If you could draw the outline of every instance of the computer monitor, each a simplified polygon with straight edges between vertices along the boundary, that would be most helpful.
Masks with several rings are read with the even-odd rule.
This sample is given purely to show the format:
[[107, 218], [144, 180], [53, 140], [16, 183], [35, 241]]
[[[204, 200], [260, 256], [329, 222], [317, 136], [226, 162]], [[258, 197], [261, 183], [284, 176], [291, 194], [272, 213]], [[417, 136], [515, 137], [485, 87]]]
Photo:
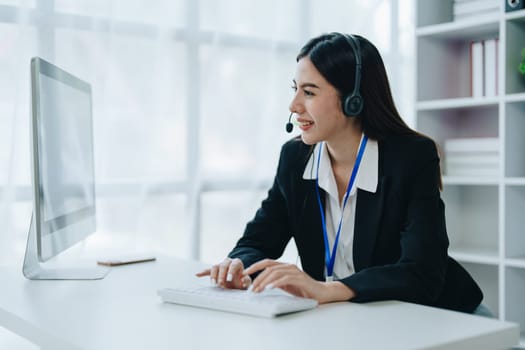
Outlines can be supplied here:
[[73, 268], [45, 269], [43, 263], [96, 231], [96, 210], [94, 160], [91, 85], [39, 57], [31, 58], [31, 152], [33, 199], [33, 213], [29, 232], [23, 271], [25, 276], [31, 279], [98, 279], [104, 277], [108, 270], [95, 264], [88, 268]]

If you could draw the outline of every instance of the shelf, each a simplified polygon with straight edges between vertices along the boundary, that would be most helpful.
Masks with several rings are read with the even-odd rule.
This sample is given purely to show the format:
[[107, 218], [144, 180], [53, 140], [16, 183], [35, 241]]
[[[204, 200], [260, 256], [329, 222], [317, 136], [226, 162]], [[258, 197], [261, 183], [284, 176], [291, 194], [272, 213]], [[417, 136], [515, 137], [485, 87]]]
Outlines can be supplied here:
[[449, 255], [458, 261], [461, 262], [490, 265], [498, 265], [499, 261], [498, 253], [492, 250], [488, 249], [479, 248], [471, 247], [456, 247], [453, 249], [449, 249]]
[[[522, 299], [525, 294], [525, 180], [525, 136], [525, 77], [519, 73], [518, 68], [522, 60], [521, 52], [525, 44], [525, 10], [506, 13], [501, 7], [498, 12], [454, 21], [454, 0], [417, 0], [416, 5], [415, 56], [416, 66], [415, 129], [436, 141], [440, 152], [444, 186], [441, 196], [444, 202], [450, 255], [462, 264], [477, 282], [484, 294], [483, 303], [497, 315], [503, 315], [505, 320], [518, 323], [522, 330], [520, 344], [525, 350], [525, 304]], [[485, 176], [471, 176], [447, 176], [447, 165], [453, 165], [452, 158], [448, 161], [444, 149], [446, 140], [479, 137], [498, 138], [500, 147], [498, 155], [499, 169]], [[498, 75], [498, 96], [472, 96], [472, 42], [488, 40], [498, 38], [498, 58], [496, 62]], [[504, 2], [500, 0], [499, 6], [504, 6]]]
[[443, 147], [445, 140], [453, 138], [488, 137], [499, 137], [499, 124], [498, 105], [489, 105], [466, 108], [439, 109], [427, 110], [419, 110], [416, 126], [419, 131], [431, 137]]
[[510, 94], [505, 96], [505, 101], [508, 102], [512, 103], [513, 102], [525, 102], [525, 93], [516, 93], [514, 94]]
[[443, 23], [417, 28], [415, 31], [417, 37], [429, 37], [443, 39], [448, 39], [456, 41], [463, 40], [471, 40], [479, 38], [484, 38], [492, 36], [497, 36], [499, 29], [499, 16], [497, 13], [478, 18], [471, 18], [458, 21]]
[[505, 265], [510, 267], [521, 268], [525, 268], [525, 257], [521, 257], [517, 258], [511, 258], [505, 259]]
[[[443, 99], [424, 101], [417, 102], [417, 109], [421, 111], [441, 110], [452, 109], [468, 108], [473, 107], [484, 106], [497, 105], [499, 101], [499, 97], [467, 97], [459, 98]], [[525, 100], [525, 93], [523, 97]]]
[[522, 10], [505, 13], [505, 18], [506, 20], [525, 19], [525, 9]]
[[[416, 44], [416, 63], [417, 67], [416, 74], [419, 84], [416, 93], [416, 101], [434, 103], [429, 108], [451, 108], [476, 105], [496, 104], [501, 100], [497, 97], [472, 97], [471, 80], [471, 45], [472, 41], [484, 40], [496, 37], [497, 33], [491, 35], [484, 34], [463, 39], [444, 39], [432, 37], [419, 37]], [[517, 93], [524, 91], [516, 89], [512, 90], [507, 89], [506, 92]]]
[[521, 186], [525, 185], [525, 177], [506, 177], [504, 181], [505, 185], [514, 186]]

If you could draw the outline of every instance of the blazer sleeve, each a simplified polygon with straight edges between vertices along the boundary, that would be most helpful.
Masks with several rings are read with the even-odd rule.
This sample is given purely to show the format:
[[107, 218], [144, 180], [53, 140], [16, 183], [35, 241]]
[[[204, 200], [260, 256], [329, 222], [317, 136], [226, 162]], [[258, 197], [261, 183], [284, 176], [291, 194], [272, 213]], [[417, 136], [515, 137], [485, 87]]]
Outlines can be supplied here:
[[245, 267], [265, 258], [276, 259], [280, 257], [291, 237], [288, 210], [285, 197], [281, 186], [279, 174], [283, 172], [283, 169], [286, 165], [286, 145], [282, 148], [276, 176], [267, 196], [262, 202], [253, 219], [247, 224], [243, 235], [238, 241], [235, 247], [227, 256], [241, 259]]
[[340, 281], [356, 292], [356, 297], [351, 301], [360, 302], [366, 302], [392, 299], [432, 305], [439, 296], [443, 287], [446, 273], [448, 240], [445, 226], [444, 205], [440, 197], [439, 186], [439, 159], [435, 145], [432, 141], [428, 140], [416, 152], [420, 155], [409, 162], [414, 164], [404, 183], [407, 188], [403, 190], [408, 198], [403, 202], [407, 204], [406, 217], [402, 225], [400, 235], [400, 246], [401, 252], [399, 260], [392, 264], [365, 268]]

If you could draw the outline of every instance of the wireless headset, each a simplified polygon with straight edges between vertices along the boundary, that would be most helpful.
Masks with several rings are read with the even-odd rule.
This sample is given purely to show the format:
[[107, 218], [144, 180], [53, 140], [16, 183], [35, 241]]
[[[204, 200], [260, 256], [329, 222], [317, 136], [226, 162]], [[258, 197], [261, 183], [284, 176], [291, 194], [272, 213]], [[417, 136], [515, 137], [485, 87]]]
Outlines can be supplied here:
[[360, 89], [361, 71], [362, 67], [360, 47], [359, 41], [355, 37], [350, 34], [345, 35], [341, 34], [346, 40], [352, 49], [354, 53], [356, 65], [355, 73], [355, 77], [354, 88], [351, 94], [347, 95], [342, 98], [342, 109], [344, 114], [349, 117], [356, 116], [362, 112], [364, 104], [364, 101], [359, 91]]

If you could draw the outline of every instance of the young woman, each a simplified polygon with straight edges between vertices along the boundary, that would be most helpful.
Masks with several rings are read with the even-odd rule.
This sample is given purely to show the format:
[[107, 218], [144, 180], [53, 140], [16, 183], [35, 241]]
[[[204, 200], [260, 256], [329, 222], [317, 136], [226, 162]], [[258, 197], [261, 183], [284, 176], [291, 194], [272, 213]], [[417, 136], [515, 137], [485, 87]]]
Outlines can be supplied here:
[[[394, 104], [383, 62], [376, 47], [363, 37], [332, 33], [311, 39], [299, 52], [293, 87], [295, 94], [290, 106], [302, 132], [301, 136], [284, 143], [273, 185], [253, 220], [248, 223], [243, 236], [223, 262], [197, 274], [210, 277], [212, 282], [226, 288], [251, 288], [255, 293], [275, 286], [296, 295], [317, 299], [321, 303], [347, 300], [362, 302], [394, 299], [472, 313], [480, 304], [483, 295], [477, 284], [463, 268], [447, 254], [448, 242], [443, 203], [440, 197], [441, 179], [437, 149], [432, 140], [410, 129], [400, 117]], [[301, 259], [302, 270], [295, 265], [276, 262], [293, 236]]]

